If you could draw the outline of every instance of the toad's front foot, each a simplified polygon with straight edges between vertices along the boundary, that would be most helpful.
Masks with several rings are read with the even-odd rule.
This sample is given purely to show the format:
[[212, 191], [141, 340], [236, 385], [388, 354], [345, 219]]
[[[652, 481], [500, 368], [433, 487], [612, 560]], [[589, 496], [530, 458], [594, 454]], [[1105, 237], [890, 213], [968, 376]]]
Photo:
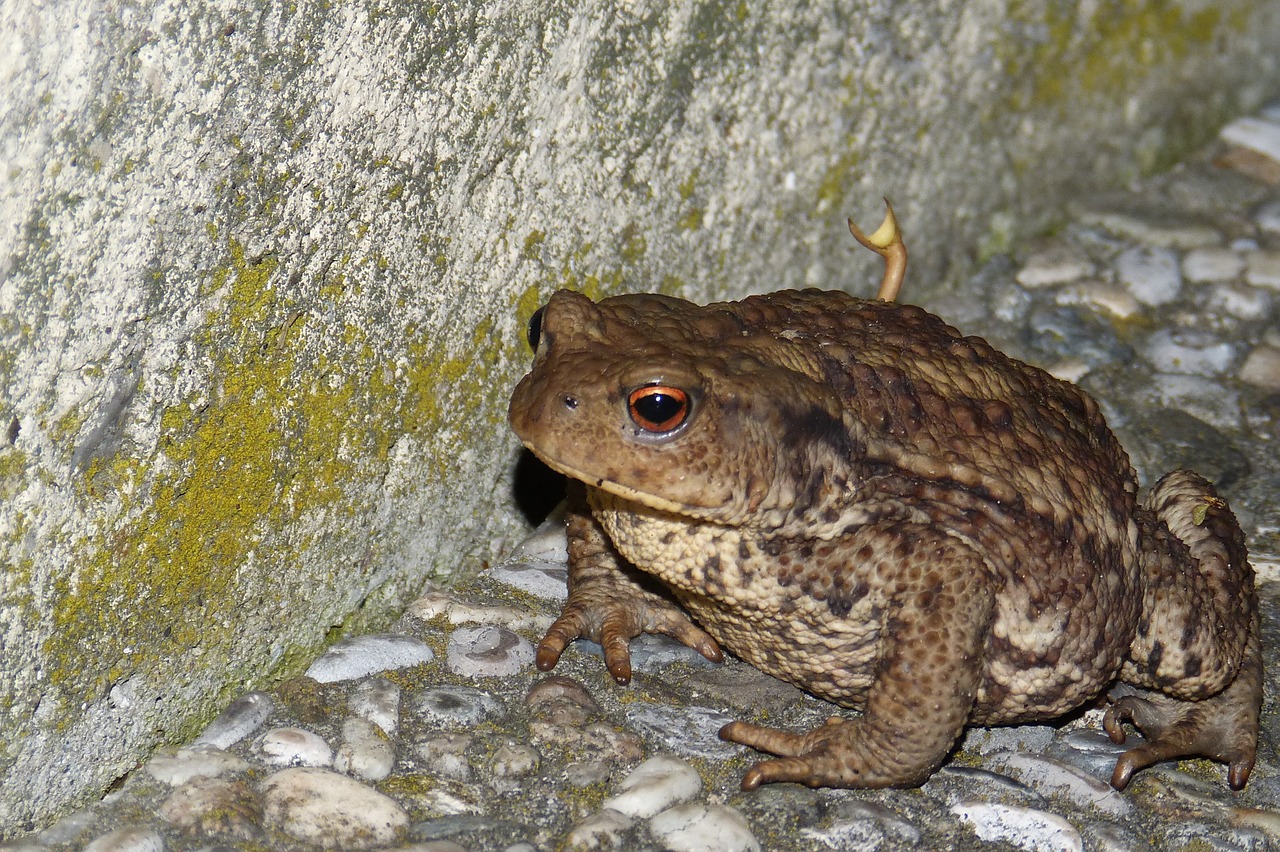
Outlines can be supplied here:
[[691, 621], [676, 605], [656, 595], [644, 593], [633, 596], [611, 597], [586, 591], [572, 594], [561, 615], [553, 624], [537, 647], [536, 664], [541, 671], [548, 671], [555, 666], [565, 648], [576, 638], [586, 638], [602, 646], [606, 667], [617, 683], [625, 685], [630, 682], [632, 673], [628, 646], [631, 639], [643, 633], [659, 633], [671, 636], [714, 662], [721, 662], [724, 656], [715, 640]]
[[761, 783], [794, 782], [813, 787], [875, 787], [908, 786], [923, 782], [942, 759], [927, 755], [922, 763], [904, 755], [905, 759], [882, 762], [867, 747], [859, 720], [848, 720], [833, 716], [821, 727], [803, 734], [796, 734], [743, 722], [732, 722], [719, 731], [720, 738], [781, 756], [757, 763], [744, 775], [740, 786], [746, 791], [755, 790]]

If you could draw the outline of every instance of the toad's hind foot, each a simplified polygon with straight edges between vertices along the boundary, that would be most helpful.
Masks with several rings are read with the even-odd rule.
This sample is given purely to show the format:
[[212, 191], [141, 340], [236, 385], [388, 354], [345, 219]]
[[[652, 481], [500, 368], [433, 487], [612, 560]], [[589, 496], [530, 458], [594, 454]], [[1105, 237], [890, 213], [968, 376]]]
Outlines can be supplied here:
[[1234, 790], [1244, 789], [1255, 761], [1262, 680], [1262, 665], [1258, 627], [1255, 619], [1247, 645], [1244, 659], [1234, 681], [1219, 695], [1197, 701], [1185, 701], [1154, 693], [1124, 696], [1109, 707], [1104, 718], [1104, 728], [1115, 743], [1125, 742], [1124, 722], [1131, 722], [1149, 741], [1125, 752], [1117, 762], [1111, 781], [1113, 787], [1122, 791], [1136, 772], [1159, 761], [1188, 757], [1206, 757], [1228, 764], [1228, 784]]
[[909, 786], [922, 783], [937, 767], [942, 758], [921, 749], [919, 754], [901, 754], [892, 759], [867, 746], [860, 719], [848, 720], [833, 715], [822, 726], [801, 735], [743, 722], [732, 722], [719, 731], [720, 738], [779, 756], [753, 765], [742, 778], [741, 786], [744, 791], [755, 790], [761, 783], [794, 782], [813, 787], [876, 787]]

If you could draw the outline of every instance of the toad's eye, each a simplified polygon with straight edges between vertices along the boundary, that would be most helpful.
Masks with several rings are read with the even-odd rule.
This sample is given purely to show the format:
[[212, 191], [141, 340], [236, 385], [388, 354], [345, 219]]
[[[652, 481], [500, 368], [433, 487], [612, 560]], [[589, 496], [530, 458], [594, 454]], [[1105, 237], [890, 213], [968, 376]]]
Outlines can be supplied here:
[[690, 411], [690, 402], [688, 393], [678, 388], [661, 385], [646, 385], [631, 392], [628, 399], [628, 408], [631, 419], [642, 430], [652, 433], [666, 433], [674, 430], [687, 421]]
[[541, 337], [541, 331], [543, 315], [545, 310], [545, 305], [536, 310], [529, 321], [527, 329], [527, 340], [531, 349], [536, 353]]

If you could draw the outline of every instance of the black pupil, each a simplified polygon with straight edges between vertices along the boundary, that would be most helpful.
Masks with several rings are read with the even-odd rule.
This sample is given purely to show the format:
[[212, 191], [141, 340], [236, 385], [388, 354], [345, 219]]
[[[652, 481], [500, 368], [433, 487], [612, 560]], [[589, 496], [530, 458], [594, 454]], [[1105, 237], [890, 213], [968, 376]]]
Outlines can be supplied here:
[[545, 306], [538, 308], [529, 320], [527, 331], [527, 340], [531, 349], [536, 352], [540, 341], [542, 320]]
[[683, 400], [675, 396], [660, 391], [656, 391], [645, 395], [635, 400], [634, 405], [635, 411], [648, 422], [659, 424], [665, 423], [680, 414], [685, 404]]

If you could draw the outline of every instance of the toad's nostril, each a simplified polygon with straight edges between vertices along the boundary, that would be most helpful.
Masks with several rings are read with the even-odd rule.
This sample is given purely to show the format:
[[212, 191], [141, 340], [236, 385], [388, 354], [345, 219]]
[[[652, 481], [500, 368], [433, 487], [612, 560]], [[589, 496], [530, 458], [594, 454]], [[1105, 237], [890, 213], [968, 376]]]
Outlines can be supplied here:
[[571, 411], [576, 409], [579, 403], [576, 397], [567, 395], [562, 398], [562, 402], [565, 408]]

